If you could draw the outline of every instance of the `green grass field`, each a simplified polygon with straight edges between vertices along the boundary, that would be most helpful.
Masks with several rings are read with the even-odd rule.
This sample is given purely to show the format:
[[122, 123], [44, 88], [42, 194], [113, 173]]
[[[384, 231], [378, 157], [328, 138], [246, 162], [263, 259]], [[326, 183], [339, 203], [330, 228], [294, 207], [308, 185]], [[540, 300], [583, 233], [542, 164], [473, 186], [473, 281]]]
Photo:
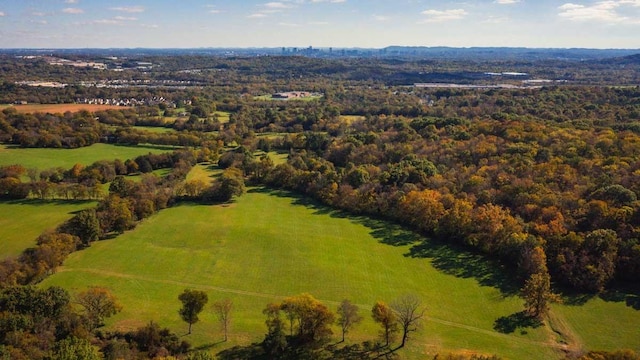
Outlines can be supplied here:
[[172, 128], [164, 127], [141, 126], [133, 126], [133, 128], [140, 130], [158, 134], [161, 134], [175, 132], [176, 130]]
[[311, 204], [285, 193], [253, 189], [232, 204], [215, 206], [185, 204], [165, 210], [147, 220], [136, 229], [115, 239], [94, 244], [90, 249], [72, 254], [60, 271], [43, 282], [42, 286], [61, 285], [75, 293], [95, 284], [110, 288], [123, 303], [124, 311], [108, 321], [108, 328], [132, 329], [153, 320], [181, 335], [186, 333], [187, 325], [178, 318], [178, 294], [186, 288], [206, 290], [211, 301], [227, 297], [235, 302], [230, 342], [220, 344], [221, 334], [210, 310], [204, 312], [192, 335], [184, 337], [196, 346], [210, 349], [214, 353], [234, 345], [244, 345], [261, 340], [265, 332], [264, 317], [261, 312], [265, 305], [286, 296], [308, 292], [333, 308], [345, 297], [360, 305], [365, 321], [349, 337], [351, 342], [373, 340], [379, 331], [368, 315], [375, 300], [391, 301], [402, 294], [417, 294], [426, 305], [428, 318], [422, 331], [401, 352], [404, 358], [420, 359], [438, 352], [459, 351], [498, 355], [512, 359], [550, 359], [563, 357], [555, 330], [577, 332], [572, 337], [590, 349], [638, 348], [640, 313], [622, 302], [592, 300], [581, 306], [557, 305], [554, 309], [554, 326], [520, 329], [507, 335], [493, 330], [495, 320], [516, 313], [522, 309], [522, 300], [515, 295], [513, 284], [501, 274], [505, 272], [476, 255], [427, 241], [394, 225], [365, 218], [344, 217], [334, 211]]
[[18, 255], [27, 248], [35, 245], [36, 238], [45, 230], [52, 229], [73, 216], [73, 212], [95, 206], [95, 202], [46, 201], [34, 200], [25, 200], [21, 201], [8, 201], [0, 202], [0, 259]]
[[27, 168], [47, 169], [54, 167], [70, 168], [77, 163], [89, 165], [99, 160], [130, 159], [149, 153], [160, 153], [174, 150], [170, 147], [156, 146], [123, 146], [98, 143], [91, 146], [74, 149], [25, 148], [12, 147], [4, 145], [0, 145], [0, 165], [20, 164]]
[[214, 113], [217, 117], [221, 124], [222, 123], [227, 123], [229, 122], [231, 113], [230, 112], [222, 111], [215, 111]]

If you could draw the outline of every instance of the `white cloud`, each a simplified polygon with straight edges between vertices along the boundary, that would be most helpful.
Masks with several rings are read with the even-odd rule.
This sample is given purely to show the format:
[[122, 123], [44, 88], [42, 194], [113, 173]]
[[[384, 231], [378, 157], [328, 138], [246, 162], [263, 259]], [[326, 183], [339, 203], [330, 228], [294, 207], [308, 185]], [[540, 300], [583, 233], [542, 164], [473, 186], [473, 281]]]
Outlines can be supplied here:
[[329, 25], [329, 22], [323, 21], [312, 21], [307, 24], [312, 25], [320, 26]]
[[298, 27], [301, 25], [293, 23], [279, 22], [281, 23], [278, 23], [279, 26], [290, 27]]
[[286, 4], [282, 2], [271, 2], [264, 4], [264, 8], [265, 7], [269, 9], [287, 9], [293, 7], [290, 5]]
[[498, 4], [505, 5], [506, 5], [518, 3], [521, 1], [519, 0], [496, 0], [493, 2]]
[[463, 9], [459, 9], [443, 10], [445, 11], [431, 9], [430, 10], [426, 10], [420, 13], [428, 17], [422, 22], [441, 22], [453, 20], [458, 20], [462, 19], [468, 15], [467, 11]]
[[566, 3], [558, 7], [560, 17], [573, 21], [579, 22], [586, 21], [591, 21], [609, 23], [637, 23], [638, 19], [633, 19], [627, 16], [623, 15], [618, 11], [621, 8], [629, 5], [635, 7], [640, 7], [640, 0], [609, 0], [605, 1], [600, 1], [590, 5], [585, 5], [570, 3]]
[[84, 13], [84, 10], [77, 8], [66, 8], [62, 10], [63, 13], [72, 14], [80, 14]]
[[267, 15], [262, 13], [253, 13], [255, 14], [248, 15], [247, 18], [263, 18], [267, 17]]
[[215, 9], [213, 9], [208, 12], [212, 14], [217, 14], [221, 12], [222, 11]]
[[311, 0], [311, 3], [344, 3], [348, 0]]
[[92, 22], [93, 24], [108, 25], [120, 25], [121, 23], [120, 21], [113, 19], [99, 19], [101, 20], [96, 20]]
[[1, 11], [0, 12], [0, 17], [2, 17], [6, 16], [6, 13]]
[[64, 2], [67, 4], [76, 4], [80, 1], [78, 0], [65, 0]]
[[41, 17], [47, 15], [43, 12], [32, 12], [31, 15]]
[[135, 17], [129, 17], [118, 16], [114, 17], [114, 20], [121, 21], [135, 21], [139, 20]]
[[141, 6], [123, 6], [121, 7], [113, 7], [109, 9], [111, 10], [123, 12], [130, 13], [140, 13], [145, 11], [145, 8]]

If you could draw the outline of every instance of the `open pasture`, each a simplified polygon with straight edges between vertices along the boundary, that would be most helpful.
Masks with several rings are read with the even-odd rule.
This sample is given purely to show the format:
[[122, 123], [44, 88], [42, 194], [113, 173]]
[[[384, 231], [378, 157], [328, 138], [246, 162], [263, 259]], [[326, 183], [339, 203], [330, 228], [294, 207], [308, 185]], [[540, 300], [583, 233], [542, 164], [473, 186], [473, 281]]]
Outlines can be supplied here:
[[34, 113], [38, 112], [45, 113], [53, 113], [78, 112], [84, 110], [91, 112], [116, 109], [124, 109], [125, 107], [113, 105], [85, 104], [26, 104], [24, 105], [0, 105], [0, 110], [10, 107], [21, 113]]
[[10, 256], [18, 256], [25, 249], [35, 245], [35, 240], [43, 231], [54, 228], [73, 216], [74, 212], [95, 206], [95, 202], [91, 201], [56, 201], [25, 200], [21, 201], [6, 201], [0, 202], [0, 260]]
[[[362, 217], [349, 217], [283, 192], [252, 189], [234, 203], [215, 206], [185, 204], [165, 210], [147, 220], [136, 229], [112, 240], [95, 243], [90, 249], [72, 254], [58, 273], [44, 281], [42, 286], [59, 285], [75, 292], [97, 285], [110, 288], [125, 306], [123, 312], [108, 321], [108, 328], [128, 330], [155, 321], [181, 335], [185, 334], [187, 325], [180, 320], [177, 311], [180, 305], [177, 296], [185, 288], [205, 290], [211, 301], [229, 297], [234, 303], [232, 329], [229, 343], [219, 343], [221, 333], [210, 310], [205, 310], [188, 339], [195, 345], [216, 352], [228, 347], [260, 341], [266, 331], [261, 311], [267, 303], [278, 301], [287, 296], [308, 292], [334, 309], [342, 299], [348, 298], [360, 306], [364, 321], [348, 338], [353, 342], [372, 340], [378, 335], [378, 329], [369, 316], [370, 307], [378, 300], [390, 302], [399, 296], [409, 293], [418, 295], [426, 306], [428, 318], [423, 329], [401, 352], [404, 358], [419, 359], [436, 353], [461, 350], [501, 356], [512, 359], [561, 359], [563, 349], [578, 347], [595, 348], [637, 348], [639, 312], [621, 302], [589, 301], [580, 307], [561, 305], [554, 307], [554, 324], [502, 333], [494, 330], [495, 320], [508, 317], [522, 310], [522, 300], [516, 296], [518, 286], [504, 275], [505, 271], [479, 256], [427, 240], [392, 224]], [[605, 306], [610, 321], [602, 322], [599, 331], [609, 342], [595, 341], [582, 327], [594, 326], [592, 316], [583, 313]], [[566, 333], [560, 337], [554, 330]]]
[[4, 145], [0, 145], [0, 166], [5, 165], [19, 164], [27, 168], [36, 168], [41, 170], [55, 167], [70, 168], [77, 163], [88, 165], [100, 160], [110, 160], [119, 159], [123, 161], [127, 159], [132, 159], [138, 156], [150, 153], [159, 153], [171, 151], [170, 147], [148, 145], [130, 146], [124, 146], [98, 143], [91, 146], [73, 149], [28, 148], [22, 148]]

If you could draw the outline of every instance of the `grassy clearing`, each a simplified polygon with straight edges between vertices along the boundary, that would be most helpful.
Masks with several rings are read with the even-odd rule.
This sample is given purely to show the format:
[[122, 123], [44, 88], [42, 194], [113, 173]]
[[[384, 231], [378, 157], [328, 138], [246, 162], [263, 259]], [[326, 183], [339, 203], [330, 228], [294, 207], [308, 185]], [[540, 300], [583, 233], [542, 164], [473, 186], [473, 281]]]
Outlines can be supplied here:
[[220, 170], [210, 164], [206, 163], [201, 163], [203, 164], [198, 164], [193, 167], [187, 176], [186, 181], [196, 180], [200, 180], [208, 184], [212, 182], [215, 177], [222, 173], [222, 170]]
[[74, 212], [95, 206], [95, 202], [87, 201], [72, 202], [70, 201], [53, 201], [25, 200], [23, 201], [12, 201], [0, 202], [0, 259], [18, 255], [27, 248], [35, 245], [36, 238], [45, 230], [54, 228], [66, 220], [72, 217]]
[[575, 299], [569, 299], [569, 303], [561, 306], [555, 306], [553, 311], [565, 319], [582, 340], [587, 349], [594, 350], [632, 349], [640, 352], [640, 296], [631, 294], [616, 293], [581, 299], [575, 303]]
[[0, 105], [0, 110], [9, 107], [13, 108], [20, 113], [33, 113], [37, 112], [48, 113], [53, 113], [78, 112], [84, 110], [91, 112], [93, 112], [113, 109], [120, 110], [126, 108], [121, 106], [111, 105], [85, 104], [29, 104], [25, 105]]
[[218, 118], [219, 122], [224, 124], [229, 122], [231, 113], [230, 112], [220, 111], [215, 111], [214, 114]]
[[421, 359], [436, 353], [464, 349], [485, 354], [495, 354], [514, 359], [549, 359], [561, 357], [549, 326], [506, 334], [493, 331], [494, 321], [522, 310], [522, 300], [512, 294], [514, 290], [503, 271], [478, 256], [427, 241], [394, 225], [365, 218], [345, 217], [324, 207], [318, 207], [285, 193], [253, 189], [233, 204], [216, 206], [184, 205], [165, 210], [142, 223], [138, 228], [115, 239], [94, 244], [90, 249], [72, 254], [60, 271], [45, 281], [41, 286], [60, 285], [76, 293], [92, 285], [106, 286], [112, 290], [125, 306], [123, 312], [109, 320], [108, 328], [131, 329], [153, 320], [181, 335], [186, 333], [187, 325], [179, 320], [177, 295], [186, 287], [206, 290], [211, 301], [227, 297], [234, 301], [233, 328], [229, 343], [218, 344], [221, 335], [210, 310], [205, 311], [193, 334], [186, 338], [196, 346], [211, 347], [212, 352], [261, 340], [265, 331], [263, 309], [266, 304], [290, 295], [309, 292], [333, 308], [345, 297], [360, 305], [366, 321], [348, 338], [354, 342], [374, 339], [379, 331], [368, 315], [375, 300], [391, 301], [402, 294], [413, 293], [421, 297], [428, 310], [429, 318], [424, 328], [402, 353], [404, 358]]
[[132, 159], [140, 155], [151, 153], [160, 153], [173, 150], [169, 147], [157, 146], [122, 146], [98, 143], [91, 146], [74, 149], [22, 148], [0, 145], [0, 165], [9, 165], [18, 163], [22, 165], [26, 168], [46, 169], [54, 167], [70, 168], [77, 163], [89, 165], [99, 160]]
[[140, 130], [149, 132], [154, 133], [161, 134], [175, 132], [176, 130], [172, 128], [162, 127], [141, 126], [133, 126], [133, 128]]

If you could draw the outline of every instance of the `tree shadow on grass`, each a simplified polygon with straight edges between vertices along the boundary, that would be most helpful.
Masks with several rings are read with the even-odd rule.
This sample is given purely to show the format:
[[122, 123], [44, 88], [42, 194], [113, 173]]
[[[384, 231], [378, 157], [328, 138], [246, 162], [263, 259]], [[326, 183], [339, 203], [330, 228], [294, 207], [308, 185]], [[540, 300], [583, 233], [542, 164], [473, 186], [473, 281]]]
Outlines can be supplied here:
[[366, 341], [360, 344], [342, 345], [336, 344], [328, 345], [318, 348], [287, 346], [283, 352], [276, 354], [266, 354], [263, 347], [259, 343], [255, 343], [245, 346], [236, 346], [232, 348], [226, 349], [216, 354], [217, 358], [223, 360], [248, 359], [246, 360], [288, 359], [292, 360], [305, 359], [358, 360], [369, 359], [397, 359], [398, 355], [387, 347], [382, 347], [373, 342]]
[[197, 347], [192, 348], [193, 351], [204, 351], [209, 350], [217, 346], [217, 345], [225, 343], [224, 339], [219, 341], [214, 343], [204, 344]]
[[413, 258], [422, 258], [429, 259], [433, 267], [447, 274], [462, 278], [475, 278], [480, 285], [498, 288], [505, 297], [516, 295], [520, 291], [519, 282], [513, 270], [497, 261], [490, 260], [485, 256], [458, 245], [427, 238], [405, 227], [387, 220], [379, 219], [374, 217], [354, 215], [340, 210], [336, 210], [324, 205], [313, 199], [284, 190], [276, 190], [262, 187], [249, 190], [249, 192], [262, 193], [280, 197], [293, 198], [293, 204], [300, 205], [313, 209], [317, 215], [327, 215], [337, 218], [346, 218], [353, 222], [364, 226], [370, 229], [370, 234], [381, 243], [393, 246], [411, 246], [405, 256]]
[[619, 284], [616, 288], [610, 289], [600, 294], [599, 293], [599, 297], [605, 301], [610, 302], [624, 302], [626, 306], [633, 308], [635, 310], [640, 310], [640, 290], [638, 285], [624, 284]]
[[519, 328], [521, 329], [521, 333], [526, 334], [526, 328], [537, 328], [542, 326], [542, 322], [539, 320], [528, 315], [523, 311], [509, 315], [505, 317], [505, 316], [498, 318], [494, 323], [494, 330], [502, 333], [509, 334], [515, 332]]
[[475, 253], [456, 245], [442, 243], [435, 240], [426, 239], [421, 243], [412, 247], [407, 255], [416, 258], [426, 258], [431, 259], [431, 264], [437, 269], [447, 274], [462, 278], [473, 278], [477, 280], [480, 285], [493, 287], [499, 289], [504, 297], [517, 295], [520, 290], [517, 279], [513, 271], [506, 266], [496, 261], [491, 260], [482, 255]]
[[70, 200], [60, 199], [42, 199], [28, 198], [30, 199], [8, 200], [4, 200], [0, 201], [0, 204], [18, 205], [39, 206], [62, 205], [73, 205], [88, 204], [97, 202], [97, 200], [76, 200], [68, 199]]

